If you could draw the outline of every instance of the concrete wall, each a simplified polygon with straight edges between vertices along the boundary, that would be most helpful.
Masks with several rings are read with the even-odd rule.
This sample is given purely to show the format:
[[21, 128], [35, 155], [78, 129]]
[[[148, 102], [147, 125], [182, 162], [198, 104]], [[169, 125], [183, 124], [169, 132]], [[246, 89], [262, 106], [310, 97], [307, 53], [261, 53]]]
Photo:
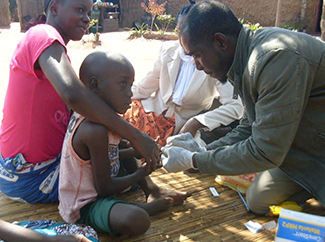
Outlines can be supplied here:
[[10, 18], [9, 1], [7, 0], [0, 0], [0, 27], [5, 28], [9, 28], [10, 24]]
[[[238, 18], [244, 18], [254, 23], [259, 23], [263, 26], [274, 26], [277, 8], [277, 4], [278, 0], [220, 0], [230, 7]], [[282, 19], [281, 23], [286, 24], [291, 24], [296, 18], [300, 16], [302, 3], [304, 1], [306, 2], [306, 9], [305, 20], [307, 27], [307, 32], [314, 33], [316, 22], [316, 16], [317, 16], [319, 0], [285, 0], [282, 7]], [[120, 28], [128, 27], [132, 27], [134, 21], [143, 22], [143, 17], [146, 13], [141, 6], [141, 2], [145, 1], [147, 4], [148, 0], [120, 0]], [[17, 0], [19, 7], [19, 11], [20, 17], [28, 15], [35, 17], [43, 11], [43, 0]], [[180, 9], [184, 6], [189, 4], [188, 0], [168, 0], [168, 3], [166, 7], [166, 12], [174, 17], [175, 17]], [[165, 0], [158, 0], [157, 2], [161, 4]], [[21, 19], [21, 25], [24, 25], [23, 21]], [[201, 0], [197, 0], [199, 3]], [[5, 0], [0, 0], [0, 2]]]
[[[277, 4], [278, 0], [219, 0], [228, 5], [233, 11], [238, 18], [244, 18], [249, 20], [254, 23], [259, 23], [263, 26], [274, 26], [277, 8]], [[145, 13], [141, 7], [141, 3], [144, 0], [120, 0], [121, 10], [120, 23], [120, 27], [131, 27], [134, 21], [142, 22], [140, 17], [145, 14]], [[302, 0], [287, 0], [283, 1], [282, 10], [282, 19], [281, 23], [290, 24], [298, 17], [299, 17], [301, 12]], [[306, 0], [306, 8], [305, 21], [307, 25], [307, 32], [313, 33], [315, 25], [315, 17], [318, 10], [318, 0]], [[189, 3], [187, 0], [168, 0], [168, 3], [166, 7], [167, 13], [175, 17], [180, 9]], [[161, 3], [164, 1], [159, 1], [157, 2]], [[201, 0], [196, 1], [200, 2]]]
[[[237, 17], [242, 18], [248, 19], [254, 23], [259, 23], [263, 26], [274, 26], [275, 22], [277, 8], [277, 4], [278, 0], [247, 0], [243, 1], [233, 0], [219, 0], [228, 5], [232, 9], [234, 13]], [[282, 18], [281, 23], [286, 24], [292, 23], [295, 19], [299, 17], [301, 13], [302, 0], [286, 0], [282, 2]], [[314, 32], [315, 21], [316, 11], [317, 13], [318, 0], [306, 0], [306, 9], [305, 20], [307, 27], [307, 32]]]
[[24, 32], [30, 27], [28, 23], [28, 22], [25, 21], [25, 17], [30, 16], [28, 17], [35, 18], [42, 13], [43, 13], [43, 0], [17, 0], [18, 7], [18, 11], [21, 29], [22, 32]]

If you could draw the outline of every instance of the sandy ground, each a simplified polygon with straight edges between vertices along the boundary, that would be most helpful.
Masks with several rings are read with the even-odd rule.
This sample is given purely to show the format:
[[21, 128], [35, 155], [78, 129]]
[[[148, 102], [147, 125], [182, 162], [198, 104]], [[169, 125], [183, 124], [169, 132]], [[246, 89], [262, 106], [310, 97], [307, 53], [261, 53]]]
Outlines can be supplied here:
[[[135, 81], [141, 80], [146, 73], [152, 66], [158, 54], [162, 41], [158, 40], [149, 40], [142, 38], [128, 40], [129, 34], [127, 31], [122, 30], [118, 32], [104, 33], [100, 35], [100, 40], [102, 41], [102, 45], [93, 49], [88, 45], [82, 45], [80, 41], [76, 42], [71, 41], [68, 45], [68, 54], [74, 69], [78, 73], [79, 68], [84, 58], [91, 52], [99, 50], [104, 51], [114, 51], [119, 52], [128, 58], [135, 68]], [[22, 37], [24, 33], [20, 33], [20, 28], [19, 23], [12, 23], [10, 29], [0, 29], [0, 107], [1, 111], [0, 116], [0, 120], [2, 120], [2, 112], [9, 76], [9, 64], [13, 53], [19, 41]], [[84, 36], [85, 40], [90, 36]]]

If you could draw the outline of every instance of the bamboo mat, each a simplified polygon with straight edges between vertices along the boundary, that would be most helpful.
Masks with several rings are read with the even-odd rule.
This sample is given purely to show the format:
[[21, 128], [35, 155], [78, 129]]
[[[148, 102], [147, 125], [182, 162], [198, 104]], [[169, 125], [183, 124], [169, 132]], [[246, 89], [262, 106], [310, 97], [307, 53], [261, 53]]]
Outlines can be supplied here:
[[[119, 238], [115, 238], [105, 234], [99, 234], [101, 242], [114, 241], [144, 241], [148, 242], [169, 241], [214, 241], [218, 242], [255, 241], [261, 241], [266, 242], [274, 240], [275, 233], [275, 229], [254, 234], [247, 230], [244, 224], [250, 220], [263, 224], [276, 219], [263, 216], [258, 216], [247, 211], [241, 200], [236, 192], [226, 187], [219, 186], [214, 180], [214, 176], [201, 174], [185, 174], [181, 173], [173, 174], [167, 174], [162, 169], [150, 175], [156, 184], [165, 189], [171, 189], [194, 192], [192, 196], [187, 199], [184, 205], [173, 207], [152, 217], [151, 226], [147, 232], [143, 235], [138, 237], [131, 237], [123, 236]], [[0, 218], [8, 222], [29, 220], [50, 219], [60, 222], [62, 221], [58, 213], [57, 204], [24, 204], [12, 201], [4, 196], [0, 193]], [[117, 196], [119, 199], [134, 202], [144, 202], [144, 194], [140, 188], [138, 191]], [[325, 211], [317, 202], [313, 201], [304, 206], [304, 211], [325, 216]], [[215, 187], [220, 195], [219, 197], [213, 197], [209, 189], [211, 186]]]

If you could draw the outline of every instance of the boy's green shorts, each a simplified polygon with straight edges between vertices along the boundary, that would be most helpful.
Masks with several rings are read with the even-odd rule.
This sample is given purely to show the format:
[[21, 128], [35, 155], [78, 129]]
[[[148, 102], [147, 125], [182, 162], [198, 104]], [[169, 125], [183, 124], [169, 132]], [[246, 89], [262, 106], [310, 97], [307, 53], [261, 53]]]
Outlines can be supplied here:
[[91, 203], [84, 206], [80, 211], [81, 218], [76, 222], [79, 223], [89, 225], [93, 227], [97, 232], [107, 232], [111, 235], [116, 236], [120, 236], [120, 234], [116, 234], [113, 232], [111, 230], [109, 222], [109, 215], [112, 207], [117, 203], [122, 203], [127, 204], [126, 202], [116, 199], [116, 196], [112, 196], [108, 197], [100, 197], [95, 201]]

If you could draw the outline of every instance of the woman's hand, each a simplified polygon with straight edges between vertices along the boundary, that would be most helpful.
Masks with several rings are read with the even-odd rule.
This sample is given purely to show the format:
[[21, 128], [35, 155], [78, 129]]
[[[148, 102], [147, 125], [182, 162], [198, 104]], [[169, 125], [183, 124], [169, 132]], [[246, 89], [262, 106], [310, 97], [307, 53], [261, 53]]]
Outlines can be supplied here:
[[159, 149], [156, 143], [151, 137], [144, 133], [140, 132], [140, 134], [137, 138], [137, 140], [131, 141], [130, 141], [133, 148], [142, 156], [145, 161], [149, 166], [151, 171], [155, 171], [160, 160], [159, 151]]
[[196, 133], [199, 128], [206, 127], [203, 125], [198, 121], [194, 118], [192, 118], [190, 119], [185, 123], [181, 129], [180, 128], [179, 134], [188, 132], [194, 137]]

